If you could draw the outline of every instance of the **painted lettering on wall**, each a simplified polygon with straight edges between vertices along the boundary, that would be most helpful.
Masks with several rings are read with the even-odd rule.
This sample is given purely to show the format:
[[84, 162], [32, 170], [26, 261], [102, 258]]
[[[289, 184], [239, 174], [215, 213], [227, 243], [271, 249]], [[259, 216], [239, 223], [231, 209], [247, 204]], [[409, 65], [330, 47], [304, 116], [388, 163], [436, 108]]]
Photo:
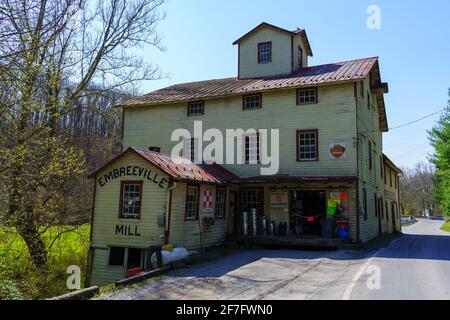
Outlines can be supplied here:
[[138, 226], [122, 225], [116, 225], [115, 230], [115, 235], [127, 236], [134, 237], [140, 237], [141, 235], [138, 229]]
[[127, 166], [125, 167], [121, 167], [110, 171], [104, 175], [98, 178], [98, 183], [100, 187], [104, 187], [108, 182], [123, 177], [140, 177], [147, 180], [152, 182], [162, 189], [165, 189], [167, 186], [168, 180], [161, 176], [157, 173], [149, 169], [143, 167], [137, 166]]

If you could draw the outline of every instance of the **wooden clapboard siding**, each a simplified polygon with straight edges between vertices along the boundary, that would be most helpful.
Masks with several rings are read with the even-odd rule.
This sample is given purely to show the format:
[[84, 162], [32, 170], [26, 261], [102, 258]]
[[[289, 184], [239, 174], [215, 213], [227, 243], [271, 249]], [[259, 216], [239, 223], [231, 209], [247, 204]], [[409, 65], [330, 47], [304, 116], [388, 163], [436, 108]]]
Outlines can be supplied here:
[[[280, 174], [328, 176], [356, 176], [356, 160], [355, 139], [356, 133], [354, 91], [352, 84], [337, 86], [324, 86], [318, 88], [319, 103], [308, 105], [296, 105], [296, 90], [281, 90], [263, 93], [263, 109], [242, 111], [242, 96], [232, 98], [208, 100], [205, 105], [205, 114], [197, 117], [187, 117], [186, 112], [186, 103], [147, 108], [143, 107], [127, 109], [127, 118], [125, 122], [124, 148], [131, 146], [143, 148], [150, 146], [160, 146], [163, 153], [170, 153], [176, 142], [171, 142], [171, 134], [175, 129], [183, 128], [193, 132], [194, 120], [201, 120], [203, 124], [203, 129], [216, 128], [222, 131], [225, 136], [226, 129], [241, 128], [245, 130], [252, 128], [257, 129], [280, 129]], [[296, 149], [296, 132], [300, 129], [319, 129], [319, 140], [320, 162], [297, 162]], [[260, 165], [223, 165], [228, 169], [240, 176], [245, 177], [260, 175]], [[329, 160], [329, 144], [334, 142], [345, 142], [347, 147], [347, 159], [335, 160]]]
[[[97, 181], [96, 194], [96, 199], [94, 211], [93, 232], [92, 245], [102, 244], [113, 245], [123, 245], [124, 241], [130, 246], [140, 247], [138, 246], [147, 247], [153, 244], [163, 244], [164, 227], [159, 227], [156, 222], [159, 215], [165, 215], [166, 210], [167, 192], [167, 186], [163, 189], [153, 182], [142, 178], [132, 177], [124, 177], [110, 181], [102, 188]], [[144, 180], [141, 207], [141, 218], [137, 220], [133, 219], [123, 219], [119, 218], [120, 187], [121, 181], [128, 180], [133, 181], [140, 180]], [[154, 173], [169, 180], [168, 176], [135, 154], [125, 154], [124, 156], [106, 168], [96, 176], [100, 177], [111, 170], [125, 166], [138, 166], [150, 169]], [[115, 225], [121, 224], [139, 227], [141, 237], [129, 237], [119, 236], [115, 234]]]
[[125, 277], [126, 273], [125, 267], [119, 266], [108, 266], [109, 258], [109, 248], [95, 248], [94, 255], [92, 263], [92, 273], [90, 281], [90, 284], [93, 285], [101, 286], [113, 283], [114, 281], [122, 279]]
[[[185, 247], [189, 249], [199, 249], [202, 245], [204, 248], [222, 244], [225, 239], [226, 233], [226, 219], [215, 219], [214, 225], [206, 226], [202, 223], [205, 216], [214, 216], [214, 213], [210, 214], [205, 214], [202, 210], [202, 197], [203, 191], [207, 189], [212, 191], [214, 198], [216, 186], [210, 185], [200, 185], [199, 219], [193, 221], [189, 220], [185, 220], [185, 208], [186, 190], [187, 186], [186, 183], [178, 183], [173, 191], [172, 204], [172, 216], [170, 228], [170, 236], [169, 240], [171, 244]], [[203, 245], [200, 240], [200, 229], [201, 230]]]
[[[264, 28], [253, 34], [252, 36], [245, 39], [239, 44], [239, 78], [251, 78], [265, 76], [263, 77], [291, 73], [292, 69], [291, 60], [291, 35], [271, 28]], [[272, 62], [262, 64], [258, 63], [258, 43], [272, 42]]]
[[[362, 241], [366, 241], [376, 237], [379, 233], [379, 218], [376, 214], [376, 210], [374, 197], [376, 193], [378, 198], [384, 197], [384, 181], [381, 177], [380, 168], [384, 164], [379, 160], [382, 155], [382, 134], [379, 130], [379, 115], [375, 98], [370, 89], [370, 81], [368, 76], [364, 81], [364, 96], [361, 95], [361, 82], [357, 82], [356, 98], [358, 111], [358, 125], [360, 150], [359, 155], [359, 203], [361, 208], [363, 205], [363, 189], [367, 189], [367, 221], [362, 214], [360, 220], [360, 232]], [[369, 162], [369, 141], [371, 142], [372, 154], [372, 169], [370, 169]], [[382, 232], [387, 232], [386, 219], [386, 214], [384, 214], [384, 220], [382, 220]], [[370, 98], [370, 110], [367, 106], [368, 94]]]

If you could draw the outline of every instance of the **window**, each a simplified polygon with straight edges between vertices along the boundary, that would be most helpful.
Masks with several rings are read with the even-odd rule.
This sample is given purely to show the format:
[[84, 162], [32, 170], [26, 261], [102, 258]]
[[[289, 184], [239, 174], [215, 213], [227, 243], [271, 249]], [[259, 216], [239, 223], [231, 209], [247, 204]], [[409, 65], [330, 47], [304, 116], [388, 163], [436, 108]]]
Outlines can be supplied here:
[[153, 147], [149, 147], [149, 151], [159, 153], [161, 152], [161, 148], [160, 147], [152, 146]]
[[244, 163], [247, 164], [256, 164], [260, 163], [261, 158], [260, 157], [260, 137], [259, 133], [255, 133], [257, 134], [252, 134], [244, 135]]
[[318, 92], [317, 88], [309, 88], [305, 89], [298, 89], [297, 92], [297, 105], [312, 104], [318, 103]]
[[216, 188], [215, 207], [215, 218], [216, 218], [220, 219], [225, 217], [225, 197], [226, 192], [225, 188]]
[[368, 141], [368, 153], [369, 165], [369, 169], [372, 170], [372, 145], [371, 141]]
[[389, 213], [388, 202], [386, 199], [385, 204], [386, 220], [389, 221]]
[[298, 130], [297, 133], [297, 161], [319, 161], [318, 148], [318, 130]]
[[378, 200], [377, 195], [378, 194], [374, 193], [374, 203], [375, 213], [375, 217], [378, 217], [378, 204], [377, 206]]
[[142, 249], [130, 248], [128, 248], [127, 268], [128, 269], [132, 269], [140, 267], [142, 267]]
[[264, 191], [262, 190], [243, 190], [241, 193], [241, 207], [243, 212], [246, 212], [251, 213], [252, 209], [256, 209], [259, 216], [262, 216], [264, 213]]
[[183, 157], [190, 160], [192, 162], [196, 164], [199, 158], [198, 155], [198, 139], [194, 138], [189, 138], [191, 139], [186, 139], [184, 140], [183, 153]]
[[188, 116], [204, 115], [204, 101], [196, 101], [194, 102], [189, 102], [188, 105]]
[[380, 169], [381, 179], [383, 179], [383, 160], [381, 155], [380, 157]]
[[364, 220], [368, 220], [368, 213], [367, 196], [367, 191], [364, 187], [363, 190], [363, 204], [364, 216]]
[[260, 94], [255, 94], [251, 95], [245, 95], [243, 98], [243, 110], [258, 109], [262, 108], [262, 95]]
[[298, 48], [298, 68], [301, 69], [303, 68], [303, 51], [301, 47], [299, 45]]
[[141, 201], [143, 181], [121, 181], [120, 202], [120, 218], [129, 219], [139, 219], [141, 212]]
[[391, 188], [393, 186], [392, 179], [393, 181], [392, 176], [392, 170], [390, 170], [390, 186]]
[[364, 85], [364, 81], [360, 81], [360, 94], [363, 98], [364, 96], [365, 89]]
[[384, 181], [385, 185], [387, 185], [387, 181], [388, 169], [387, 167], [384, 167]]
[[270, 42], [267, 42], [263, 43], [259, 43], [258, 46], [258, 63], [262, 64], [263, 63], [270, 63], [272, 60], [272, 43]]
[[384, 208], [383, 201], [384, 201], [382, 197], [380, 199], [380, 206], [381, 216], [384, 220]]
[[185, 219], [188, 220], [197, 220], [198, 218], [199, 202], [199, 187], [197, 186], [189, 186], [187, 187], [186, 198], [186, 204]]
[[110, 247], [109, 252], [109, 260], [108, 264], [111, 266], [124, 266], [125, 252], [125, 248], [121, 247]]
[[367, 108], [370, 110], [371, 103], [370, 94], [371, 93], [367, 92]]

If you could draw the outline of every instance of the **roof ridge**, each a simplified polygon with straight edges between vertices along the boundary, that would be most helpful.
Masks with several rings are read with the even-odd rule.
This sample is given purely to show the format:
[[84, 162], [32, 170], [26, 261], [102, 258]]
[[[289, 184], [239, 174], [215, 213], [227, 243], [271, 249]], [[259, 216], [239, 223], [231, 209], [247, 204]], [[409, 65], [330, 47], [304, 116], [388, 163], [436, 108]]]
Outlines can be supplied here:
[[[294, 72], [289, 74], [283, 75], [279, 75], [264, 77], [259, 77], [242, 79], [238, 79], [238, 77], [228, 77], [211, 79], [194, 81], [188, 82], [177, 83], [142, 95], [145, 96], [158, 91], [163, 90], [169, 89], [173, 87], [188, 84], [194, 84], [199, 83], [233, 79], [234, 80], [244, 81], [249, 80], [247, 81], [261, 80], [281, 78], [283, 77], [288, 78], [294, 75], [298, 75], [298, 72]], [[346, 60], [316, 65], [309, 66], [300, 70], [303, 72], [308, 69], [326, 66], [343, 63], [347, 63], [365, 60], [374, 59], [379, 59], [379, 56], [373, 56], [371, 57], [354, 59], [350, 60]]]

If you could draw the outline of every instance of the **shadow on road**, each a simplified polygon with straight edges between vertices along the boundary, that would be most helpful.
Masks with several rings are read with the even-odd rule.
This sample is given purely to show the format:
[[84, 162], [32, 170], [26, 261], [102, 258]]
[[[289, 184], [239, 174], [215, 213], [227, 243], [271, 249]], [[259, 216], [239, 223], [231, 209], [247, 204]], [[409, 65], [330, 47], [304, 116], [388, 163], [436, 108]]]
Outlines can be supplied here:
[[440, 260], [450, 261], [450, 236], [428, 235], [417, 235], [405, 234], [397, 241], [391, 244], [387, 249], [383, 250], [376, 255], [376, 257], [381, 258], [404, 259]]

